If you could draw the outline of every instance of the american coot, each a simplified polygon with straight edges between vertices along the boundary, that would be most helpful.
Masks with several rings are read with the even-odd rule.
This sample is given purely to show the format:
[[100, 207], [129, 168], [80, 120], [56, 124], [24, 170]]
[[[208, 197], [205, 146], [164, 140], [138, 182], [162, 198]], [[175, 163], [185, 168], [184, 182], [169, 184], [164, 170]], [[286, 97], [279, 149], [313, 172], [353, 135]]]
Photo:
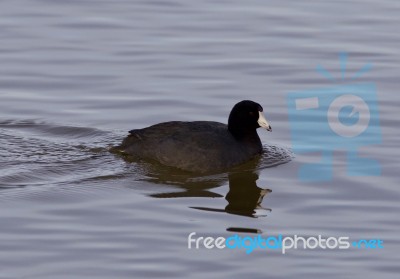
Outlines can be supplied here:
[[186, 122], [176, 121], [161, 123], [142, 129], [131, 130], [120, 146], [114, 147], [113, 151], [133, 156], [134, 158], [155, 160], [165, 165], [175, 167], [187, 171], [199, 173], [215, 173], [245, 162], [262, 152], [262, 145], [256, 129], [262, 127], [269, 131], [273, 130], [263, 114], [263, 108], [258, 103], [245, 99], [234, 106], [229, 116], [228, 125], [219, 122], [203, 121]]

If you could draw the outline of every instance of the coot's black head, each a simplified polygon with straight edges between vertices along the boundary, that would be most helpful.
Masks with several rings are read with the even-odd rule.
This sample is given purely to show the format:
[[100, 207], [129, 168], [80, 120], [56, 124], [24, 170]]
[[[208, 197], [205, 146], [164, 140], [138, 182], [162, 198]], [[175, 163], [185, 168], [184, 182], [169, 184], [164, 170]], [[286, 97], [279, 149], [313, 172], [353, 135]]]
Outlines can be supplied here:
[[262, 127], [269, 131], [273, 131], [272, 130], [271, 126], [265, 118], [263, 113], [263, 109], [261, 105], [255, 102], [249, 100], [245, 100], [236, 104], [233, 108], [229, 116], [228, 123], [228, 128], [231, 133], [237, 138], [243, 138], [249, 135], [253, 135], [258, 127]]

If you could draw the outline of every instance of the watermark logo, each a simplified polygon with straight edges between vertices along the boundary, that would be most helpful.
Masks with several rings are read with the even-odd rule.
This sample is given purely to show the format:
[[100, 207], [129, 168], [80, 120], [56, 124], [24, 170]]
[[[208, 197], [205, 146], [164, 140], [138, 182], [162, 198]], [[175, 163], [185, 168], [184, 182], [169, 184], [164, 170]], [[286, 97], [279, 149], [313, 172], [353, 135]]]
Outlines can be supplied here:
[[379, 239], [362, 239], [350, 241], [349, 236], [331, 237], [323, 237], [322, 235], [306, 237], [296, 235], [290, 236], [284, 236], [281, 234], [274, 236], [263, 237], [262, 235], [252, 236], [243, 236], [235, 234], [227, 238], [221, 236], [217, 237], [205, 236], [197, 236], [195, 232], [191, 232], [187, 238], [188, 249], [199, 249], [203, 248], [208, 249], [244, 249], [246, 254], [250, 254], [256, 249], [273, 250], [277, 250], [284, 254], [286, 254], [288, 250], [295, 250], [299, 249], [308, 250], [318, 249], [327, 250], [342, 249], [340, 250], [353, 249], [384, 249], [383, 240]]
[[288, 93], [287, 100], [293, 149], [295, 153], [301, 154], [311, 152], [317, 152], [321, 154], [321, 159], [317, 162], [307, 163], [300, 167], [299, 174], [299, 179], [303, 181], [323, 181], [331, 180], [333, 176], [332, 160], [333, 161], [333, 150], [347, 150], [347, 175], [352, 176], [377, 176], [381, 174], [381, 165], [375, 160], [358, 156], [358, 148], [382, 142], [379, 121], [376, 87], [374, 83], [356, 83], [356, 79], [372, 68], [372, 64], [365, 64], [359, 71], [347, 78], [346, 74], [347, 54], [343, 53], [339, 55], [341, 72], [341, 79], [337, 79], [321, 65], [317, 65], [317, 72], [330, 81], [338, 84], [327, 87]]

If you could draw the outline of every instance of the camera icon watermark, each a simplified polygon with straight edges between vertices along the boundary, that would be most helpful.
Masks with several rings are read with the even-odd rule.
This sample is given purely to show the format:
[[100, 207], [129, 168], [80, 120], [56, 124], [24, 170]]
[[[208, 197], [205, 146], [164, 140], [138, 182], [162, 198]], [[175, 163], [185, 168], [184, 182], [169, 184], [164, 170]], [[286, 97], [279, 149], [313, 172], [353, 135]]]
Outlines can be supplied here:
[[[377, 176], [381, 174], [381, 165], [375, 160], [358, 156], [358, 149], [365, 146], [381, 143], [382, 137], [380, 128], [376, 88], [374, 83], [359, 83], [355, 82], [308, 90], [288, 93], [287, 100], [293, 151], [299, 154], [310, 152], [319, 152], [321, 156], [321, 161], [305, 164], [299, 168], [299, 179], [303, 181], [322, 181], [331, 180], [333, 176], [333, 150], [347, 150], [347, 174], [351, 176]], [[346, 70], [347, 55], [343, 52], [340, 56], [342, 79], [344, 79]], [[350, 81], [354, 81], [354, 79], [371, 69], [371, 64], [366, 64], [361, 70], [354, 74]], [[332, 75], [321, 66], [317, 66], [317, 71], [330, 80], [335, 81]]]

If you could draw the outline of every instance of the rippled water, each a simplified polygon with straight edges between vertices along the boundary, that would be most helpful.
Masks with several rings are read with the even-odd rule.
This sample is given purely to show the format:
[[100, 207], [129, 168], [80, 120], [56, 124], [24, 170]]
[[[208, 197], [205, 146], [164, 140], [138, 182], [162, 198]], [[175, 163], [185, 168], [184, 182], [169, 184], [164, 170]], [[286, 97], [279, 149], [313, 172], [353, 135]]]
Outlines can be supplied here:
[[[400, 271], [398, 251], [400, 223], [398, 217], [400, 191], [398, 187], [399, 125], [398, 109], [400, 100], [398, 93], [400, 5], [395, 1], [270, 1], [88, 1], [21, 1], [0, 2], [0, 278], [140, 278], [144, 277], [197, 278], [314, 278], [323, 276], [327, 278], [395, 278]], [[373, 82], [377, 85], [382, 143], [360, 149], [362, 156], [377, 159], [382, 167], [382, 175], [375, 177], [351, 177], [346, 174], [346, 151], [340, 150], [334, 152], [333, 181], [308, 184], [299, 180], [297, 173], [302, 163], [318, 160], [318, 154], [290, 154], [292, 144], [286, 100], [287, 93], [333, 85], [314, 70], [320, 63], [335, 76], [340, 76], [338, 52], [348, 51], [347, 72], [353, 74], [367, 63], [373, 63], [373, 69], [359, 78], [358, 82]], [[265, 151], [262, 157], [225, 173], [207, 176], [194, 176], [155, 164], [130, 162], [108, 152], [109, 147], [120, 142], [128, 130], [170, 120], [208, 120], [226, 122], [231, 106], [243, 99], [252, 99], [262, 104], [273, 128], [272, 134], [259, 130]], [[188, 234], [195, 231], [198, 236], [228, 237], [244, 229], [244, 235], [261, 235], [346, 236], [353, 238], [379, 238], [384, 240], [384, 249], [356, 250], [292, 250], [286, 254], [258, 249], [247, 255], [244, 250], [187, 249]]]

